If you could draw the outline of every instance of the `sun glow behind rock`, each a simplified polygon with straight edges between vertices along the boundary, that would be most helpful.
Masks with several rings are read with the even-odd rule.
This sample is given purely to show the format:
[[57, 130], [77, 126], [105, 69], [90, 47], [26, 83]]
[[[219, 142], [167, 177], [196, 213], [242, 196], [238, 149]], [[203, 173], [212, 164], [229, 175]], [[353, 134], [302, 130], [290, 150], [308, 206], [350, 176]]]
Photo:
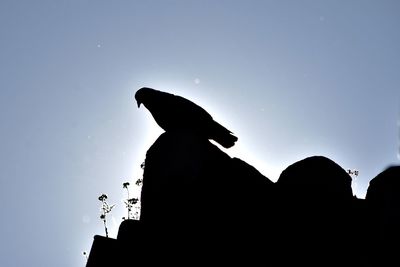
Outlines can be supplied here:
[[203, 107], [211, 114], [216, 121], [228, 129], [233, 132], [233, 135], [237, 136], [238, 140], [233, 147], [227, 149], [223, 147], [215, 142], [211, 140], [211, 142], [219, 147], [223, 151], [231, 157], [235, 157], [240, 159], [251, 165], [255, 168], [262, 174], [272, 181], [275, 182], [278, 178], [282, 170], [278, 167], [274, 165], [263, 160], [265, 158], [257, 154], [257, 151], [251, 151], [248, 145], [248, 141], [253, 137], [242, 135], [247, 132], [241, 129], [241, 125], [237, 125], [233, 122], [238, 121], [233, 118], [236, 115], [231, 113], [229, 116], [223, 115], [230, 111], [222, 109], [224, 107], [217, 107], [210, 105], [204, 105]]
[[[217, 100], [204, 97], [205, 93], [199, 90], [198, 84], [199, 79], [195, 78], [195, 83], [197, 86], [187, 87], [172, 83], [170, 84], [158, 82], [148, 86], [154, 89], [159, 90], [181, 96], [195, 103], [204, 109], [219, 123], [236, 134], [240, 132], [239, 127], [234, 125], [233, 119], [228, 116], [222, 115], [231, 111], [231, 108], [226, 110], [223, 103], [217, 104]], [[237, 157], [256, 168], [259, 172], [273, 181], [277, 180], [282, 170], [278, 167], [275, 167], [265, 162], [253, 152], [248, 149], [244, 141], [246, 137], [237, 135], [239, 139], [233, 147], [226, 149], [215, 142], [211, 141], [223, 151], [232, 157]], [[164, 131], [156, 123], [148, 110], [142, 106], [138, 109], [141, 113], [145, 113], [143, 116], [145, 123], [145, 140], [141, 149], [141, 151], [146, 151]]]
[[247, 132], [240, 129], [241, 125], [235, 124], [236, 118], [236, 114], [232, 112], [232, 107], [223, 102], [222, 103], [214, 99], [203, 98], [204, 94], [197, 94], [183, 96], [205, 109], [213, 118], [216, 121], [229, 130], [233, 132], [233, 135], [237, 136], [238, 140], [233, 147], [226, 149], [211, 139], [210, 141], [231, 157], [235, 157], [240, 159], [251, 165], [270, 180], [275, 182], [278, 178], [282, 170], [278, 167], [267, 163], [262, 159], [266, 157], [261, 157], [254, 151], [252, 151], [248, 148], [246, 140], [250, 140], [252, 136], [243, 136], [242, 133]]
[[261, 174], [265, 176], [269, 179], [274, 182], [276, 182], [282, 170], [278, 167], [272, 165], [265, 162], [253, 152], [249, 151], [246, 147], [246, 146], [239, 143], [240, 141], [240, 137], [239, 140], [233, 147], [228, 150], [224, 151], [232, 157], [235, 157], [240, 159], [251, 165], [258, 170]]

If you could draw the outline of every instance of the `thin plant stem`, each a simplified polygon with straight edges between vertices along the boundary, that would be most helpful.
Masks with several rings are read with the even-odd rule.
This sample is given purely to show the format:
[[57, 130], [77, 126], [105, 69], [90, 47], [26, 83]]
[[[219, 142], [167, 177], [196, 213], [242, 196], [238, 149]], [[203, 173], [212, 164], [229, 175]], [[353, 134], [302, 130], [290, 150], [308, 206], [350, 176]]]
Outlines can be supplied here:
[[106, 236], [108, 239], [108, 230], [106, 224], [106, 220], [103, 220], [105, 229]]

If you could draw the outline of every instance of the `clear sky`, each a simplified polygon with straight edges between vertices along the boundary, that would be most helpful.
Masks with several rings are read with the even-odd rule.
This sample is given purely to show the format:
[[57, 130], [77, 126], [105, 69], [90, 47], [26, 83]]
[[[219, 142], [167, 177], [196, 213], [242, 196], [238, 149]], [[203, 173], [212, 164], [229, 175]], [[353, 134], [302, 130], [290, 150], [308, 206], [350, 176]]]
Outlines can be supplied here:
[[117, 227], [125, 214], [123, 182], [133, 182], [143, 174], [140, 168], [147, 149], [161, 132], [146, 109], [138, 109], [133, 99], [134, 92], [144, 85], [187, 97], [207, 109], [216, 120], [235, 133], [239, 140], [234, 148], [224, 151], [253, 165], [271, 180], [276, 181], [281, 171], [290, 164], [307, 156], [322, 155], [329, 157], [346, 169], [357, 169], [360, 173], [353, 185], [353, 193], [364, 198], [369, 180], [390, 164], [399, 163], [400, 65], [400, 1], [392, 0], [273, 1], [171, 0], [146, 1], [54, 0], [0, 0], [0, 129], [1, 140], [0, 169], [0, 198], [2, 205], [0, 227], [0, 266], [9, 267], [74, 267], [86, 265], [81, 251], [89, 251], [95, 234], [104, 235], [98, 195], [108, 193], [110, 204], [117, 204], [109, 220], [110, 236], [115, 237]]

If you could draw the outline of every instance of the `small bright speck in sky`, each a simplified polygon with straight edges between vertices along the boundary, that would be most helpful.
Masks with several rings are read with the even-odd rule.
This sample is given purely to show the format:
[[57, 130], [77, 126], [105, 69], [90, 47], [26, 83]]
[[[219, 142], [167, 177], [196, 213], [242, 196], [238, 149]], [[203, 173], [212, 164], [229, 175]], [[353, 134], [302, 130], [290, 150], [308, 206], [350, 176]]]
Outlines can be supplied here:
[[331, 158], [346, 170], [358, 170], [359, 174], [353, 182], [353, 193], [363, 199], [370, 180], [389, 165], [400, 163], [400, 131], [399, 121], [400, 99], [400, 2], [389, 0], [314, 1], [310, 0], [232, 1], [222, 0], [115, 1], [69, 0], [51, 1], [1, 0], [0, 5], [0, 131], [1, 137], [0, 196], [3, 218], [0, 229], [0, 266], [61, 267], [85, 266], [86, 259], [82, 252], [90, 250], [94, 235], [105, 235], [101, 218], [99, 195], [107, 193], [110, 204], [116, 204], [108, 220], [110, 235], [115, 237], [121, 218], [126, 216], [124, 182], [133, 183], [144, 174], [140, 166], [145, 159], [146, 151], [162, 132], [146, 109], [138, 109], [134, 99], [135, 91], [145, 86], [180, 95], [202, 106], [219, 122], [240, 138], [233, 148], [222, 150], [233, 157], [238, 157], [255, 167], [270, 180], [275, 181], [287, 166], [308, 156], [321, 155]]

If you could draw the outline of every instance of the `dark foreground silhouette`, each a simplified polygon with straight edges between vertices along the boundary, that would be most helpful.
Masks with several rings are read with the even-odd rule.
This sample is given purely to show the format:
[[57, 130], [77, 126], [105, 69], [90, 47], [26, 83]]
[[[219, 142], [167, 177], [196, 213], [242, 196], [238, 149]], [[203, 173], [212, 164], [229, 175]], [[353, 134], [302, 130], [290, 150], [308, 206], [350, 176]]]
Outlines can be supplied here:
[[98, 266], [400, 266], [399, 252], [400, 230], [400, 167], [390, 167], [371, 180], [365, 200], [353, 196], [350, 175], [332, 160], [322, 156], [313, 156], [294, 163], [284, 170], [277, 181], [273, 182], [259, 172], [255, 168], [238, 158], [232, 158], [202, 136], [188, 133], [170, 131], [162, 134], [148, 150], [146, 156], [141, 199], [142, 203], [140, 220], [126, 220], [122, 222], [116, 239], [96, 235], [88, 258], [87, 267]]
[[208, 140], [212, 139], [226, 148], [233, 146], [237, 139], [231, 132], [215, 121], [204, 109], [182, 97], [148, 88], [141, 88], [134, 94], [138, 105], [143, 104], [151, 113], [156, 122], [165, 131], [148, 150], [146, 156], [141, 197], [141, 220], [126, 220], [122, 222], [116, 239], [95, 235], [86, 267], [112, 266], [400, 266], [398, 254], [400, 231], [400, 167], [390, 167], [371, 180], [365, 200], [353, 196], [350, 175], [332, 160], [322, 156], [313, 156], [294, 163], [282, 172], [277, 182], [273, 182], [241, 159], [230, 157]]

